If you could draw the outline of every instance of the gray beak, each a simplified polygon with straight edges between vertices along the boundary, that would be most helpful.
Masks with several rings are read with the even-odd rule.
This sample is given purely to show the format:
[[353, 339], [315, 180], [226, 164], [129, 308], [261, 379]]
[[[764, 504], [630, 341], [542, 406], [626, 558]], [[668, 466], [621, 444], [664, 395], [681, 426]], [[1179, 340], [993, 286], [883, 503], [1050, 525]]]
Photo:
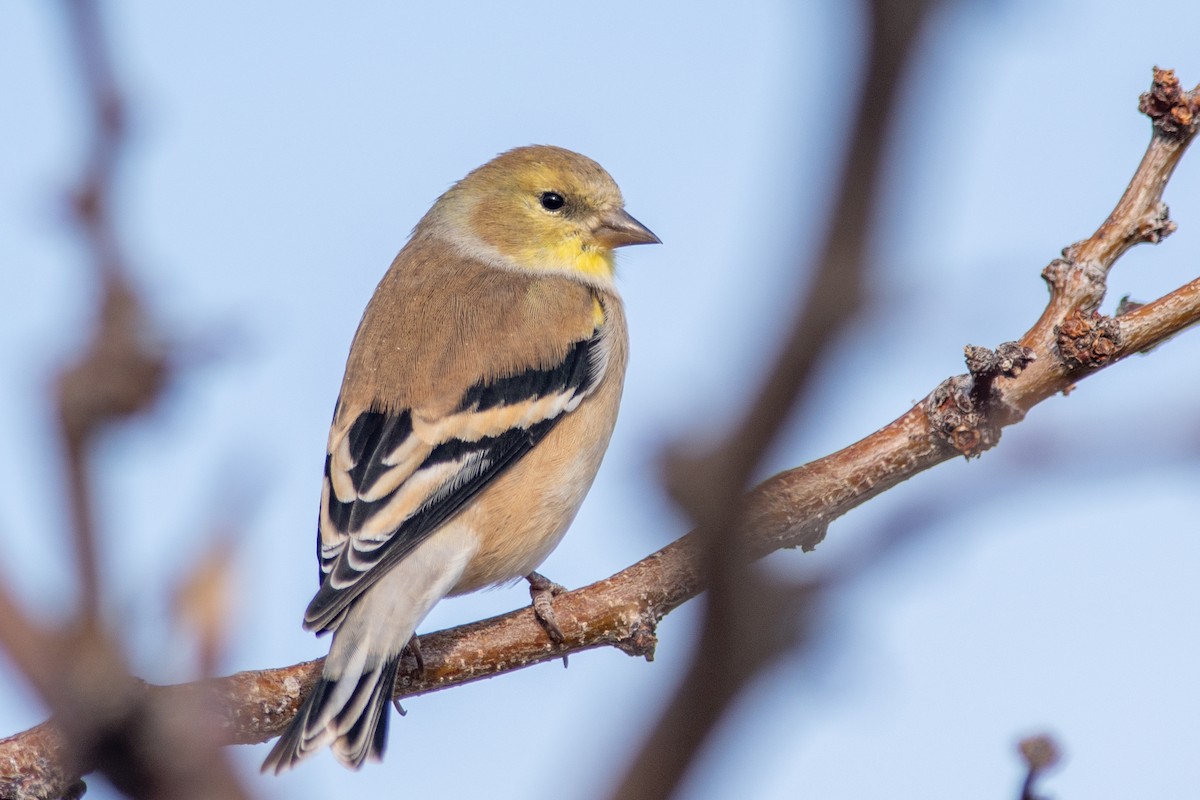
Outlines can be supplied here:
[[619, 209], [604, 214], [599, 220], [598, 226], [591, 231], [599, 244], [610, 249], [629, 245], [662, 243], [660, 239], [651, 231], [623, 209]]

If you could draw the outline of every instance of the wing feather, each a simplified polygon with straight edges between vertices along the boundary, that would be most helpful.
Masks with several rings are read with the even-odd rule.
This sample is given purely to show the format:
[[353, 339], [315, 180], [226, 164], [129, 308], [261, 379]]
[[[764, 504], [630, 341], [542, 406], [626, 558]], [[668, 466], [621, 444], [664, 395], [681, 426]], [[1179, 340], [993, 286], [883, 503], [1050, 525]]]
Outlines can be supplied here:
[[349, 605], [387, 571], [416, 548], [499, 475], [537, 445], [567, 413], [573, 411], [600, 381], [607, 358], [599, 330], [590, 337], [573, 343], [560, 363], [476, 384], [467, 389], [455, 411], [438, 419], [425, 419], [417, 409], [395, 412], [364, 410], [345, 429], [331, 433], [318, 530], [321, 585], [305, 613], [305, 628], [321, 632], [335, 629]]

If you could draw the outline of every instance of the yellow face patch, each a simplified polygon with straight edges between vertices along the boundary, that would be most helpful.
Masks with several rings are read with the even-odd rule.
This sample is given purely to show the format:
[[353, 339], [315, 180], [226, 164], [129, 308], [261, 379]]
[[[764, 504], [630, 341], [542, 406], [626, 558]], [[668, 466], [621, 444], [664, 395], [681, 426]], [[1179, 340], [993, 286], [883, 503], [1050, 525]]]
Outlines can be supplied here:
[[555, 260], [572, 265], [574, 269], [587, 275], [609, 279], [613, 277], [613, 256], [610, 251], [588, 248], [584, 248], [581, 241], [577, 238], [572, 238], [559, 245], [554, 252]]
[[601, 248], [585, 248], [579, 237], [572, 237], [555, 246], [547, 248], [529, 248], [520, 254], [518, 262], [532, 267], [558, 271], [566, 269], [607, 281], [612, 279], [614, 274], [614, 260], [612, 252]]
[[592, 311], [593, 325], [595, 330], [599, 330], [605, 322], [606, 316], [604, 307], [599, 298], [593, 295], [593, 307]]

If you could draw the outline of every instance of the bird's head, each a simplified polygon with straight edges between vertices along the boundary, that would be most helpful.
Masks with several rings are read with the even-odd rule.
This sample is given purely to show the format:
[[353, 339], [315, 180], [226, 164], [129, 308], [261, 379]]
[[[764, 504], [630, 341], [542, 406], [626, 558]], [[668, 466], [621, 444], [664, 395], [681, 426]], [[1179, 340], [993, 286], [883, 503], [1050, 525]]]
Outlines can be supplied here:
[[467, 175], [439, 199], [418, 228], [429, 228], [463, 247], [514, 268], [570, 274], [589, 282], [610, 284], [613, 272], [613, 249], [626, 245], [658, 243], [659, 238], [624, 210], [623, 198], [616, 183], [602, 167], [585, 156], [554, 146], [527, 146], [505, 152]]

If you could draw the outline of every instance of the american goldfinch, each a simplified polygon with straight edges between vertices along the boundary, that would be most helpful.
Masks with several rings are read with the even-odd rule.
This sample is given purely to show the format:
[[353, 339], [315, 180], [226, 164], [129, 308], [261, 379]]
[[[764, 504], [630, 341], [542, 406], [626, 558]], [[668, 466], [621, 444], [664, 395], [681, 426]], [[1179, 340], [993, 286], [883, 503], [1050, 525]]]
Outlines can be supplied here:
[[604, 168], [580, 154], [547, 145], [510, 150], [471, 172], [439, 198], [417, 226], [376, 289], [353, 340], [328, 440], [318, 531], [320, 586], [305, 612], [304, 628], [334, 635], [321, 677], [264, 762], [263, 770], [280, 772], [325, 745], [350, 769], [383, 757], [388, 711], [401, 654], [417, 626], [440, 599], [529, 576], [559, 543], [593, 481], [615, 424], [627, 357], [627, 332], [623, 308], [614, 284], [614, 248], [660, 240], [624, 210], [621, 192]]

